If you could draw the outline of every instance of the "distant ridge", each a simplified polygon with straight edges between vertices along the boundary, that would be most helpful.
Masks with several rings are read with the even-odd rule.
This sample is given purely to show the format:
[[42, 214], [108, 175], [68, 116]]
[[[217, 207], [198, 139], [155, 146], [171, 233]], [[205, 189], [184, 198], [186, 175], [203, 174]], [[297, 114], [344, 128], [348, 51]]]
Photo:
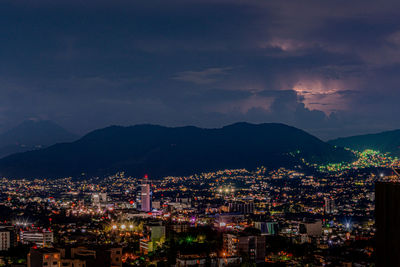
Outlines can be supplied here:
[[400, 156], [400, 130], [393, 130], [391, 131], [386, 131], [379, 133], [354, 136], [336, 139], [328, 141], [331, 144], [337, 146], [350, 148], [355, 150], [362, 151], [366, 149], [370, 149], [377, 150], [383, 152], [389, 152], [395, 156]]
[[48, 120], [26, 120], [15, 127], [1, 134], [0, 135], [0, 158], [14, 153], [27, 151], [46, 147], [61, 142], [69, 142], [77, 139], [77, 136], [69, 132], [60, 126], [53, 122]]
[[173, 128], [154, 125], [139, 125], [127, 127], [113, 126], [93, 131], [75, 142], [69, 143], [57, 144], [44, 149], [22, 153], [12, 155], [0, 160], [0, 175], [8, 177], [56, 177], [75, 176], [85, 173], [89, 175], [102, 175], [114, 173], [118, 171], [126, 171], [129, 175], [138, 176], [148, 173], [153, 177], [172, 175], [184, 175], [191, 174], [201, 171], [208, 171], [229, 168], [247, 168], [251, 169], [263, 165], [269, 167], [291, 166], [300, 164], [299, 159], [287, 154], [291, 152], [299, 152], [298, 157], [302, 157], [311, 162], [333, 162], [352, 159], [352, 154], [342, 149], [336, 148], [301, 130], [287, 125], [273, 123], [259, 124], [238, 123], [215, 129], [204, 129], [190, 126]]

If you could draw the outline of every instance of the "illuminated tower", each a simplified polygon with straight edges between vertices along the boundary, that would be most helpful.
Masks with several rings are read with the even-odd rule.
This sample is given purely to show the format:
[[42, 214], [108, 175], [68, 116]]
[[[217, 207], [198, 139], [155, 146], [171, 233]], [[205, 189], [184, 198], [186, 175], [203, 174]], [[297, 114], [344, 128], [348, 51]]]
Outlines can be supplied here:
[[151, 211], [151, 195], [150, 186], [147, 175], [145, 175], [141, 185], [141, 210], [147, 212]]
[[331, 197], [326, 197], [324, 200], [324, 208], [325, 214], [333, 214], [335, 210], [335, 203], [334, 199], [330, 198]]

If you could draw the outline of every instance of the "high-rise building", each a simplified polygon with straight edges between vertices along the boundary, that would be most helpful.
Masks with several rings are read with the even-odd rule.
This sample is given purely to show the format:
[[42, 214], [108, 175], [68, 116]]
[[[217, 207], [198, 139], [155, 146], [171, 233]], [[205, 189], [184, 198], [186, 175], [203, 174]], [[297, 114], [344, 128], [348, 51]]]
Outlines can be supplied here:
[[227, 256], [237, 256], [238, 254], [237, 245], [239, 242], [238, 236], [234, 234], [231, 234], [227, 233], [223, 235], [223, 244], [224, 250]]
[[375, 182], [375, 195], [376, 203], [375, 201], [376, 233], [376, 267], [391, 266], [400, 266], [400, 187], [400, 182], [393, 181]]
[[17, 236], [15, 227], [11, 225], [1, 225], [0, 228], [0, 251], [4, 250], [8, 250], [9, 248], [14, 247], [17, 245]]
[[264, 262], [266, 253], [265, 249], [266, 247], [266, 241], [265, 236], [259, 235], [248, 235], [244, 234], [240, 235], [232, 234], [224, 234], [223, 244], [224, 250], [227, 256], [247, 256], [251, 260], [257, 262]]
[[10, 232], [8, 231], [0, 231], [0, 251], [6, 251], [11, 247], [11, 243]]
[[145, 225], [144, 230], [144, 236], [140, 241], [140, 250], [141, 252], [146, 254], [153, 251], [160, 245], [164, 242], [165, 237], [166, 233], [165, 226], [163, 226], [161, 221], [159, 222], [155, 222]]
[[141, 185], [141, 210], [147, 212], [151, 211], [151, 193], [150, 186], [147, 175], [145, 175]]
[[92, 205], [95, 207], [100, 208], [104, 208], [107, 204], [107, 193], [93, 193], [92, 196]]
[[255, 222], [254, 225], [255, 228], [259, 230], [260, 230], [262, 235], [277, 235], [278, 233], [278, 222]]
[[324, 200], [324, 208], [325, 214], [333, 214], [335, 211], [335, 203], [334, 199], [330, 198], [331, 197], [326, 197]]

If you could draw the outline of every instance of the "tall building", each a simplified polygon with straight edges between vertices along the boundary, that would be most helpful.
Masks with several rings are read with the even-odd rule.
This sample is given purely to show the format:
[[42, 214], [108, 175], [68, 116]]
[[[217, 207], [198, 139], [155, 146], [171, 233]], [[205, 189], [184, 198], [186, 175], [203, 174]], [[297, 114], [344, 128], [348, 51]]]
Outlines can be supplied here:
[[105, 207], [107, 204], [107, 193], [93, 193], [92, 196], [92, 204], [94, 207], [101, 208]]
[[141, 185], [141, 210], [147, 212], [151, 211], [151, 195], [150, 186], [147, 175], [145, 175]]
[[277, 235], [279, 226], [278, 227], [278, 222], [255, 222], [254, 225], [255, 228], [259, 230], [260, 230], [262, 235]]
[[9, 248], [14, 247], [17, 245], [17, 236], [15, 227], [11, 225], [1, 225], [0, 228], [0, 251], [8, 250]]
[[0, 231], [0, 251], [6, 251], [11, 247], [11, 243], [10, 232], [8, 231]]
[[144, 237], [140, 239], [140, 250], [141, 252], [146, 254], [153, 251], [160, 245], [165, 241], [165, 236], [166, 232], [165, 230], [165, 226], [163, 226], [161, 222], [153, 222], [155, 223], [150, 223], [145, 226]]
[[238, 254], [237, 245], [239, 242], [238, 236], [234, 234], [231, 234], [227, 233], [223, 235], [223, 247], [225, 252], [227, 256], [237, 256]]
[[324, 208], [325, 214], [333, 214], [335, 211], [335, 203], [334, 199], [330, 198], [331, 197], [326, 197], [324, 200]]
[[265, 236], [261, 235], [248, 235], [224, 234], [223, 243], [224, 250], [227, 256], [246, 256], [251, 260], [257, 262], [264, 262], [266, 253], [266, 240]]
[[398, 182], [386, 181], [388, 182], [375, 182], [375, 195], [376, 203], [375, 201], [376, 245], [376, 267], [391, 266], [400, 266], [400, 187], [400, 183]]

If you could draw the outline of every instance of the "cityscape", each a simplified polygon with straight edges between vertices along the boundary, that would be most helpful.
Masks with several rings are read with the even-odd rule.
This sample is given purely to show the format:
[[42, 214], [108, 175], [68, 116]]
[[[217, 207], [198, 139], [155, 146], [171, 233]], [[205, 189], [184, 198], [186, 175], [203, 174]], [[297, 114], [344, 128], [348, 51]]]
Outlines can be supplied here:
[[397, 0], [150, 0], [0, 0], [0, 267], [371, 267], [400, 267], [400, 5]]
[[179, 177], [171, 176], [155, 180], [148, 177], [131, 177], [122, 172], [106, 177], [95, 177], [84, 180], [65, 178], [49, 180], [18, 180], [3, 178], [1, 182], [1, 251], [8, 251], [1, 258], [1, 265], [56, 266], [193, 266], [232, 266], [256, 263], [270, 264], [274, 266], [333, 266], [368, 266], [374, 263], [376, 252], [374, 242], [376, 231], [374, 215], [375, 201], [374, 182], [384, 179], [393, 179], [394, 173], [391, 168], [398, 160], [376, 151], [365, 151], [361, 153], [353, 152], [359, 157], [350, 166], [340, 167], [314, 166], [314, 169], [292, 168], [269, 169], [260, 167], [253, 171], [242, 169], [232, 169]]

